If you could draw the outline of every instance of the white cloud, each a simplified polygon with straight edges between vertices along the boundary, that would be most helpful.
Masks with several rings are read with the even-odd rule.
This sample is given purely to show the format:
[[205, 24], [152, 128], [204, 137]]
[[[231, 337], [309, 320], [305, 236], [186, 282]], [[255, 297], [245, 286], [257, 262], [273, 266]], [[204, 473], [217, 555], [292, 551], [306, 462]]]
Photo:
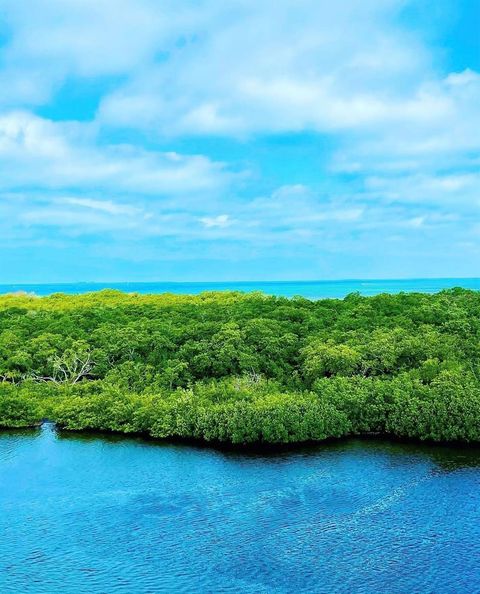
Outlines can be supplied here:
[[[418, 248], [421, 237], [436, 238], [438, 247], [447, 231], [454, 241], [467, 243], [480, 206], [479, 152], [480, 148], [480, 74], [471, 69], [448, 73], [441, 56], [418, 31], [409, 30], [399, 16], [412, 0], [276, 0], [186, 1], [161, 0], [1, 0], [1, 11], [8, 31], [0, 48], [0, 221], [2, 242], [15, 237], [36, 246], [40, 235], [67, 235], [94, 234], [107, 236], [112, 253], [133, 253], [127, 239], [156, 255], [178, 258], [178, 244], [201, 241], [209, 257], [238, 257], [241, 248], [218, 250], [217, 245], [242, 246], [252, 260], [270, 249], [275, 257], [304, 247], [308, 262], [325, 252], [361, 254], [362, 262], [385, 256], [379, 247], [386, 237], [396, 238], [394, 255]], [[280, 154], [298, 160], [284, 169], [271, 141], [271, 157], [257, 147], [266, 137], [305, 131], [318, 140], [318, 162], [308, 172], [300, 151]], [[200, 146], [220, 155], [224, 145], [233, 167], [196, 152]], [[73, 112], [89, 117], [97, 110], [88, 123], [51, 121]], [[78, 91], [79, 106], [61, 111], [71, 90]], [[230, 172], [240, 168], [253, 170], [250, 185]], [[261, 139], [249, 156], [248, 141]], [[168, 237], [161, 251], [154, 243]], [[89, 107], [82, 112], [82, 92]], [[288, 184], [290, 178], [304, 183]]]
[[301, 184], [283, 186], [275, 190], [270, 196], [257, 198], [248, 207], [249, 212], [254, 216], [274, 227], [281, 225], [298, 228], [306, 226], [314, 226], [318, 223], [333, 221], [340, 222], [351, 222], [360, 219], [364, 209], [351, 201], [339, 199], [318, 195], [310, 188]]
[[350, 0], [334, 6], [325, 0], [305, 0], [294, 5], [288, 0], [261, 3], [237, 1], [227, 4], [210, 1], [191, 9], [192, 18], [174, 21], [173, 29], [184, 42], [166, 54], [165, 58], [142, 69], [104, 100], [100, 112], [101, 120], [109, 124], [161, 130], [170, 134], [205, 133], [241, 135], [247, 133], [314, 129], [320, 131], [356, 128], [388, 121], [412, 121], [442, 117], [449, 108], [442, 97], [432, 96], [422, 86], [422, 76], [430, 66], [430, 57], [421, 44], [395, 24], [395, 16], [404, 3], [400, 0], [366, 1], [359, 3]]
[[[271, 3], [235, 2], [227, 6], [217, 2], [207, 2], [201, 7], [202, 17], [196, 22], [180, 23], [186, 41], [164, 59], [136, 73], [102, 101], [97, 119], [103, 126], [126, 127], [173, 136], [218, 135], [245, 138], [260, 134], [311, 131], [333, 137], [338, 148], [331, 165], [332, 174], [354, 173], [366, 179], [368, 192], [371, 178], [383, 178], [384, 192], [373, 192], [377, 200], [424, 201], [441, 205], [449, 198], [478, 204], [478, 183], [469, 179], [480, 149], [480, 74], [470, 69], [457, 72], [441, 72], [436, 57], [423, 40], [399, 24], [398, 14], [405, 5], [404, 1], [330, 3], [322, 0], [306, 0], [294, 5], [287, 0]], [[347, 206], [343, 217], [361, 217], [361, 213]], [[333, 217], [332, 213], [315, 213], [316, 219]], [[404, 179], [420, 181], [417, 187]]]
[[480, 75], [468, 68], [463, 71], [458, 73], [452, 73], [447, 76], [445, 80], [446, 83], [452, 86], [460, 86], [469, 85], [473, 83], [476, 84], [480, 82]]
[[477, 217], [480, 204], [480, 174], [476, 173], [460, 174], [430, 173], [409, 175], [403, 172], [394, 175], [376, 175], [367, 177], [365, 181], [367, 193], [365, 197], [378, 202], [399, 202], [413, 204], [454, 208], [460, 211], [468, 211]]
[[76, 77], [88, 78], [125, 75], [153, 60], [156, 52], [173, 44], [186, 16], [181, 9], [174, 10], [171, 1], [163, 0], [161, 6], [153, 0], [31, 0], [27, 3], [14, 0], [2, 0], [2, 17], [11, 34], [2, 52], [3, 71], [0, 75], [0, 84], [3, 92], [0, 103], [18, 105], [40, 104], [50, 97], [67, 78]]
[[480, 75], [469, 70], [463, 72], [451, 74], [436, 83], [428, 83], [428, 96], [435, 97], [444, 107], [443, 111], [434, 109], [428, 118], [429, 107], [425, 116], [414, 121], [407, 118], [404, 122], [393, 122], [377, 129], [372, 129], [348, 142], [343, 143], [335, 158], [332, 170], [362, 173], [374, 171], [423, 172], [433, 172], [449, 169], [459, 169], [462, 176], [462, 170], [469, 168], [478, 169], [478, 156], [480, 145]]
[[200, 218], [200, 222], [207, 228], [224, 228], [228, 227], [233, 224], [229, 216], [224, 214], [213, 217], [204, 217]]
[[131, 219], [121, 218], [113, 218], [102, 214], [52, 206], [47, 206], [42, 208], [34, 208], [20, 213], [19, 218], [20, 222], [28, 225], [38, 226], [59, 227], [72, 230], [73, 229], [77, 235], [85, 234], [89, 234], [96, 231], [107, 230], [122, 229], [136, 227], [138, 222]]
[[71, 235], [78, 235], [89, 234], [102, 231], [114, 232], [118, 230], [141, 230], [152, 215], [142, 208], [123, 202], [116, 202], [112, 200], [101, 200], [87, 197], [31, 195], [26, 196], [18, 195], [15, 200], [13, 196], [1, 197], [9, 201], [10, 211], [14, 213], [14, 222], [18, 228], [56, 227]]
[[192, 231], [189, 220], [185, 221], [184, 234], [199, 239], [221, 239], [241, 242], [255, 246], [277, 246], [281, 243], [290, 242], [294, 245], [301, 243], [314, 243], [322, 236], [334, 229], [338, 232], [342, 229], [350, 231], [352, 226], [360, 224], [364, 213], [363, 207], [344, 199], [332, 199], [319, 195], [312, 189], [302, 184], [280, 186], [269, 195], [248, 200], [236, 200], [229, 203], [231, 214], [211, 215], [202, 216], [198, 219], [204, 227], [204, 233]]
[[[116, 203], [110, 200], [98, 200], [87, 198], [79, 198], [71, 197], [69, 198], [65, 198], [60, 201], [67, 205], [79, 206], [97, 211], [103, 212], [114, 215], [136, 215], [142, 210], [132, 205]], [[55, 201], [59, 203], [59, 200]]]
[[32, 0], [27, 4], [13, 0], [3, 0], [3, 11], [12, 36], [3, 49], [2, 86], [7, 103], [18, 105], [23, 102], [44, 103], [66, 80], [119, 77], [114, 89], [102, 100], [98, 119], [103, 125], [132, 127], [156, 135], [212, 134], [233, 135], [309, 130], [325, 133], [354, 131], [363, 134], [359, 149], [371, 154], [380, 146], [410, 154], [441, 151], [453, 146], [479, 146], [474, 124], [478, 124], [479, 74], [469, 69], [441, 77], [433, 53], [419, 35], [413, 35], [397, 17], [408, 2], [401, 0], [345, 0], [334, 5], [328, 0], [269, 0], [260, 3], [248, 0], [185, 2], [141, 0]]
[[182, 155], [172, 152], [154, 152], [130, 145], [97, 145], [92, 128], [60, 123], [55, 123], [26, 112], [13, 112], [0, 116], [0, 188], [5, 190], [23, 186], [31, 186], [56, 189], [74, 187], [100, 189], [156, 195], [212, 191], [222, 187], [230, 180], [223, 164], [212, 161], [202, 155]]
[[410, 219], [407, 223], [408, 225], [415, 228], [419, 228], [423, 226], [425, 222], [425, 216], [420, 216]]
[[67, 80], [118, 77], [112, 91], [103, 96], [97, 119], [100, 126], [133, 128], [148, 133], [149, 137], [211, 135], [241, 136], [305, 130], [336, 135], [340, 148], [335, 163], [335, 170], [368, 172], [375, 160], [376, 167], [409, 169], [456, 156], [463, 163], [463, 152], [480, 149], [480, 138], [476, 131], [480, 126], [480, 75], [471, 69], [440, 75], [437, 58], [418, 34], [413, 34], [397, 17], [408, 3], [403, 0], [345, 0], [334, 5], [327, 0], [269, 0], [260, 3], [249, 0], [186, 2], [143, 0], [34, 0], [26, 4], [13, 0], [4, 0], [3, 10], [12, 37], [3, 49], [3, 71], [7, 101], [18, 105], [32, 97], [32, 101], [42, 103]]

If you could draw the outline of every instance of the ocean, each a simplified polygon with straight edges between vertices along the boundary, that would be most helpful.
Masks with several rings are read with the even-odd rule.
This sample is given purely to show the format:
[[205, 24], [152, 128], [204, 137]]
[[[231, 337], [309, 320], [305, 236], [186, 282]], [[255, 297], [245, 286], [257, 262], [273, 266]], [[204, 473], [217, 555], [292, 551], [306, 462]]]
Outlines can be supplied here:
[[357, 279], [351, 280], [289, 281], [186, 282], [93, 282], [38, 284], [0, 284], [0, 294], [23, 291], [41, 296], [50, 295], [54, 293], [79, 294], [106, 289], [114, 289], [126, 292], [135, 292], [143, 294], [159, 294], [163, 293], [186, 294], [196, 294], [206, 291], [241, 291], [246, 292], [259, 291], [272, 295], [288, 297], [301, 296], [309, 299], [332, 298], [342, 298], [355, 291], [368, 296], [384, 293], [416, 292], [433, 293], [446, 289], [458, 287], [480, 291], [480, 278], [428, 278], [430, 279], [366, 280]]

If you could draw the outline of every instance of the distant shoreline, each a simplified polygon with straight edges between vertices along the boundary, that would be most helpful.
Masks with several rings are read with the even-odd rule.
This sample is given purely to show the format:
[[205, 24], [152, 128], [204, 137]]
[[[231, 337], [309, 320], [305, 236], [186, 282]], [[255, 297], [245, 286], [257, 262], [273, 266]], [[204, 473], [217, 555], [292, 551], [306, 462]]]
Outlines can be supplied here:
[[59, 293], [74, 295], [108, 289], [118, 290], [129, 293], [152, 294], [170, 293], [177, 294], [196, 294], [207, 291], [260, 291], [270, 295], [290, 297], [299, 296], [311, 299], [332, 298], [341, 298], [356, 291], [367, 297], [381, 293], [417, 292], [424, 293], [435, 293], [445, 289], [460, 287], [466, 289], [480, 290], [480, 278], [420, 278], [418, 279], [369, 279], [274, 281], [215, 281], [201, 282], [197, 281], [179, 282], [90, 282], [68, 283], [8, 283], [0, 284], [0, 294], [17, 293], [22, 292], [43, 296]]

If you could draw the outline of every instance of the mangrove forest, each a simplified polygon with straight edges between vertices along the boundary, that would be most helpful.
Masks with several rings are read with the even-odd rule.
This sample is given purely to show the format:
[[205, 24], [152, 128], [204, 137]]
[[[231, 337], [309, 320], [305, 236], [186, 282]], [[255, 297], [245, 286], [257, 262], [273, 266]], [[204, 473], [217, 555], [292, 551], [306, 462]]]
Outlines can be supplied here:
[[353, 435], [376, 434], [435, 441], [480, 441], [480, 292], [453, 288], [433, 295], [416, 293], [384, 294], [366, 298], [355, 292], [342, 299], [311, 300], [267, 296], [261, 293], [210, 292], [197, 295], [140, 295], [108, 290], [77, 296], [55, 294], [45, 298], [26, 294], [0, 296], [0, 428], [33, 426], [48, 418], [65, 430], [96, 430], [149, 435], [156, 438], [191, 438], [212, 442], [243, 443], [292, 443]]

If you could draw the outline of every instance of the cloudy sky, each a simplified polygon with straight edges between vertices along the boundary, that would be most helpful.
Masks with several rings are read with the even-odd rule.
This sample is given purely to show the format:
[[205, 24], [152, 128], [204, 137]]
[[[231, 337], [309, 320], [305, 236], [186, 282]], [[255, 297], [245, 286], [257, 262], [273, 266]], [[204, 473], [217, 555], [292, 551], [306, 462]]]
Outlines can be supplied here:
[[377, 278], [480, 276], [480, 1], [469, 0], [209, 0], [0, 0], [0, 282]]

